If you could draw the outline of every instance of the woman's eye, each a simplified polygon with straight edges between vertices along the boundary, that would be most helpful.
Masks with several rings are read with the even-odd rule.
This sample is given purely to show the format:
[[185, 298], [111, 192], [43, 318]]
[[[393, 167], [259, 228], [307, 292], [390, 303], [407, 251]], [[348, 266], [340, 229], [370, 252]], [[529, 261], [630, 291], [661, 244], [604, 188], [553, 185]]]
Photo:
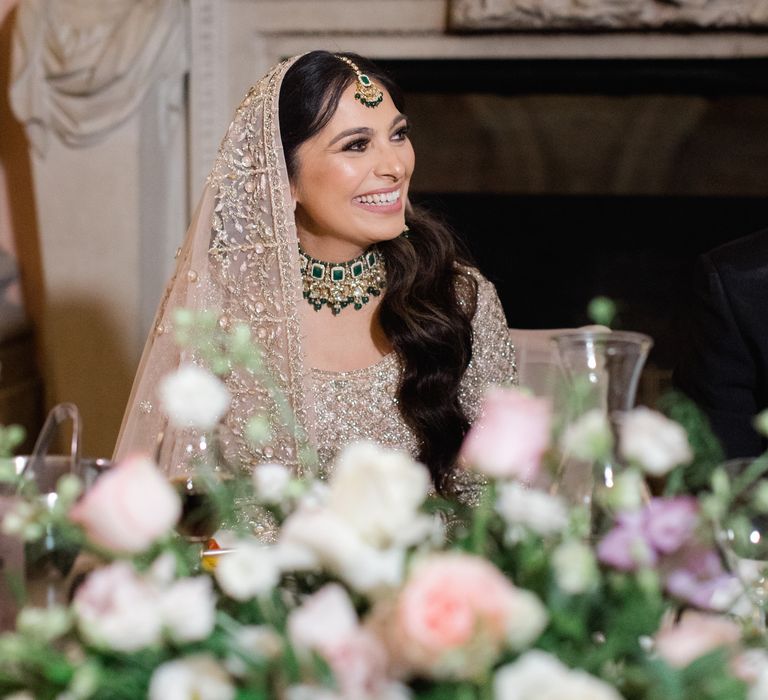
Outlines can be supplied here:
[[404, 141], [407, 138], [410, 128], [408, 125], [404, 125], [396, 131], [393, 135], [394, 140]]
[[356, 151], [360, 152], [364, 151], [368, 144], [368, 139], [358, 139], [344, 145], [343, 148], [344, 151]]

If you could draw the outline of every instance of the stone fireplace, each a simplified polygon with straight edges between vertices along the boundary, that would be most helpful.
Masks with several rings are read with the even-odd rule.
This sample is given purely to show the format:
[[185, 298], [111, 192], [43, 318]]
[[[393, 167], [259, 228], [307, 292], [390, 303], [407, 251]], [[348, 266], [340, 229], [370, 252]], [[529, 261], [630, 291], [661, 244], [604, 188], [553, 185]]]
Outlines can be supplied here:
[[665, 378], [679, 353], [679, 323], [688, 273], [696, 254], [768, 224], [768, 0], [643, 0], [585, 3], [544, 0], [191, 0], [192, 58], [190, 105], [191, 143], [191, 200], [195, 200], [231, 111], [249, 84], [279, 58], [315, 48], [356, 51], [381, 61], [405, 90], [417, 153], [414, 198], [443, 215], [463, 237], [475, 258], [497, 285], [512, 327], [551, 327], [583, 324], [586, 302], [596, 294], [609, 294], [621, 303], [620, 325], [649, 333], [657, 339], [651, 365]]

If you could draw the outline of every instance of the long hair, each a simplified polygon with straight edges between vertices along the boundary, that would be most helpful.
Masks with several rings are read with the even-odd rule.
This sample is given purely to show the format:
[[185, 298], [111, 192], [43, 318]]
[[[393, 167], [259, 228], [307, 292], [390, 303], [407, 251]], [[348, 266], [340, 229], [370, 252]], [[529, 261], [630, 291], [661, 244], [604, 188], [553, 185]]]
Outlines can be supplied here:
[[[401, 360], [403, 371], [397, 397], [401, 416], [417, 437], [420, 445], [419, 459], [428, 466], [436, 489], [442, 492], [450, 490], [447, 478], [452, 471], [460, 445], [470, 425], [459, 401], [459, 386], [471, 358], [472, 348], [472, 320], [475, 311], [477, 287], [474, 277], [467, 271], [468, 257], [458, 247], [453, 234], [437, 219], [416, 207], [407, 206], [406, 213], [409, 234], [378, 244], [386, 260], [387, 286], [379, 308], [380, 325]], [[353, 71], [335, 55], [324, 51], [313, 51], [299, 58], [284, 75], [279, 100], [279, 126], [289, 176], [292, 180], [298, 170], [297, 151], [302, 144], [321, 130], [334, 115], [343, 92], [355, 78]], [[403, 95], [395, 83], [372, 62], [356, 54], [344, 53], [365, 73], [387, 92], [400, 112], [405, 112]]]

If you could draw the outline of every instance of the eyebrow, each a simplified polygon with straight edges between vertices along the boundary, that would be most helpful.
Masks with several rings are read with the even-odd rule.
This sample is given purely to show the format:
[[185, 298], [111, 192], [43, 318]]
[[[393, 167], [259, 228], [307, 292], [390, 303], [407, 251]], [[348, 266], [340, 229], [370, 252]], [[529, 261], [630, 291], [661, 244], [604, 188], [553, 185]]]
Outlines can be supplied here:
[[[373, 134], [373, 130], [368, 127], [357, 127], [342, 131], [338, 134], [330, 141], [329, 146], [333, 145], [343, 138], [354, 135], [365, 135], [370, 136]], [[403, 120], [407, 120], [406, 115], [399, 113], [392, 121], [389, 127], [390, 130], [398, 123]]]

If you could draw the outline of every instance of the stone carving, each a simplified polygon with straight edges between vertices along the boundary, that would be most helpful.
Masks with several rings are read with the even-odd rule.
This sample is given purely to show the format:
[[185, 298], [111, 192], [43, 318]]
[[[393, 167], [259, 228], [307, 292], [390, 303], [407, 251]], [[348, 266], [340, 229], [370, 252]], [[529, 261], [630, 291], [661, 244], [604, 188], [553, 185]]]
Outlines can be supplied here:
[[450, 0], [449, 22], [453, 30], [500, 30], [646, 30], [696, 28], [703, 29], [768, 29], [768, 0]]
[[167, 119], [174, 123], [163, 125], [171, 131], [182, 114], [182, 77], [187, 67], [183, 0], [106, 0], [96, 3], [85, 0], [27, 0], [18, 7], [14, 32], [13, 63], [10, 96], [15, 115], [25, 126], [32, 145], [39, 154], [46, 153], [48, 133], [55, 132], [63, 142], [72, 147], [83, 147], [97, 142], [136, 112], [150, 89], [157, 87], [165, 97]]

